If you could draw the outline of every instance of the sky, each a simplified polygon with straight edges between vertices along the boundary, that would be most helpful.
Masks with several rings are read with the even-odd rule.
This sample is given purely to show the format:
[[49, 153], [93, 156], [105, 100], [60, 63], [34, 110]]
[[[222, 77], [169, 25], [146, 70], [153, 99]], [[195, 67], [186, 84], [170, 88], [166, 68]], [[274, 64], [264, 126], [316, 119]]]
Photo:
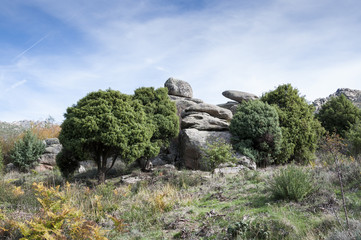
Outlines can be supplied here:
[[163, 87], [166, 80], [171, 77], [187, 81], [193, 88], [194, 97], [213, 104], [225, 103], [229, 100], [221, 95], [224, 90], [237, 90], [252, 93], [260, 96], [282, 84], [290, 83], [310, 102], [320, 97], [326, 97], [340, 88], [361, 89], [361, 1], [355, 0], [161, 0], [2, 0], [0, 6], [0, 121], [43, 120], [51, 116], [60, 123], [66, 110], [89, 92], [110, 88], [130, 95], [139, 87]]

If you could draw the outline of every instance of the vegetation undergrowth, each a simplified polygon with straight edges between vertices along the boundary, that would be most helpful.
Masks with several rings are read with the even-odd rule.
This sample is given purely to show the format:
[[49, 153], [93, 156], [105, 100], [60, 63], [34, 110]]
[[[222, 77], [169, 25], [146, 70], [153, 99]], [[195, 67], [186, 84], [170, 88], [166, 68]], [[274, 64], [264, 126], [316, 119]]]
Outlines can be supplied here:
[[[76, 176], [70, 184], [63, 180], [58, 170], [48, 173], [10, 173], [3, 176], [0, 181], [0, 203], [1, 207], [0, 220], [0, 238], [5, 239], [48, 239], [39, 235], [36, 231], [47, 229], [49, 237], [64, 236], [68, 239], [77, 239], [74, 234], [89, 231], [94, 235], [87, 233], [88, 239], [267, 239], [325, 239], [344, 235], [347, 230], [339, 223], [343, 216], [342, 206], [336, 172], [331, 169], [318, 166], [313, 168], [291, 166], [285, 168], [271, 167], [257, 171], [245, 170], [237, 174], [227, 175], [212, 174], [205, 172], [158, 168], [149, 173], [143, 173], [137, 170], [126, 176], [114, 176], [104, 184], [96, 185], [96, 177], [84, 180]], [[275, 199], [270, 183], [283, 171], [289, 171], [295, 169], [312, 178], [314, 191], [296, 198]], [[361, 208], [360, 195], [361, 190], [358, 184], [361, 178], [353, 171], [361, 171], [360, 163], [355, 161], [353, 167], [344, 167], [345, 191], [348, 206], [351, 229], [358, 229], [361, 217], [359, 213]], [[126, 182], [129, 176], [143, 180], [131, 184]], [[50, 224], [54, 229], [49, 230]]]

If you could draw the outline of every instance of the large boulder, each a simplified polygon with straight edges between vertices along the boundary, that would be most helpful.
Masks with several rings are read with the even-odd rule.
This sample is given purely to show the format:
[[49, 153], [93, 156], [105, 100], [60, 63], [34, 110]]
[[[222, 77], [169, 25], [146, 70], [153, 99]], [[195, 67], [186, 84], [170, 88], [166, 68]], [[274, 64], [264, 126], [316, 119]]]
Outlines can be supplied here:
[[39, 165], [36, 169], [36, 171], [40, 171], [51, 170], [55, 165], [56, 167], [56, 157], [58, 153], [62, 150], [62, 146], [57, 138], [50, 138], [44, 140], [45, 147], [45, 152], [39, 157], [38, 161]]
[[184, 112], [203, 112], [207, 113], [213, 117], [227, 120], [231, 120], [233, 116], [232, 112], [230, 110], [214, 105], [205, 103], [201, 103], [199, 104], [193, 105], [184, 110], [186, 111]]
[[[202, 149], [206, 148], [208, 143], [217, 140], [223, 139], [227, 143], [231, 144], [231, 134], [227, 131], [200, 131], [196, 129], [183, 129], [180, 134], [180, 157], [183, 164], [186, 168], [197, 170], [208, 170], [206, 165], [202, 159]], [[238, 164], [250, 169], [256, 169], [256, 165], [253, 161], [246, 157], [237, 153], [235, 156], [238, 160]]]
[[189, 83], [185, 82], [185, 81], [173, 78], [169, 78], [165, 83], [164, 87], [168, 88], [168, 94], [177, 96], [184, 97], [192, 98], [193, 96], [193, 91]]
[[183, 129], [190, 128], [194, 128], [198, 130], [207, 131], [221, 131], [228, 130], [229, 128], [229, 124], [227, 120], [216, 118], [207, 113], [203, 112], [188, 112], [182, 116], [181, 127]]
[[229, 90], [222, 92], [222, 94], [225, 97], [238, 102], [241, 103], [244, 101], [246, 101], [258, 99], [258, 96], [255, 95], [250, 93], [233, 90]]
[[180, 134], [180, 156], [184, 165], [186, 168], [195, 169], [206, 170], [206, 166], [202, 162], [202, 148], [206, 147], [208, 142], [214, 141], [216, 139], [223, 139], [227, 142], [230, 142], [231, 134], [227, 131], [200, 131], [196, 129], [183, 129]]

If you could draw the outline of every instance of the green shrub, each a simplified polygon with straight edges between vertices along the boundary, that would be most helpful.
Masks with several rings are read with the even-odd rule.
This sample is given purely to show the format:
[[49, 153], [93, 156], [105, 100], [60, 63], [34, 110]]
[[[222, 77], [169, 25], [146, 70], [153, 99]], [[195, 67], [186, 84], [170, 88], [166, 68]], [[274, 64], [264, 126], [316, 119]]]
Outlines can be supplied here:
[[293, 200], [298, 202], [304, 199], [304, 198], [315, 190], [315, 183], [312, 175], [308, 169], [303, 169], [294, 165], [290, 165], [285, 168], [280, 170], [279, 173], [274, 176], [270, 183], [270, 189], [275, 199], [288, 200]]
[[219, 139], [208, 142], [206, 147], [202, 149], [203, 155], [203, 163], [206, 167], [209, 170], [213, 172], [215, 168], [217, 168], [221, 163], [234, 162], [237, 160], [235, 156], [234, 157], [235, 153], [231, 144], [226, 143], [224, 139]]
[[26, 131], [26, 132], [23, 138], [15, 142], [14, 148], [12, 150], [10, 155], [13, 162], [16, 167], [23, 171], [25, 170], [29, 170], [30, 167], [36, 162], [39, 157], [45, 150], [45, 146], [42, 141], [38, 139], [36, 135], [35, 135], [30, 131]]
[[357, 120], [361, 118], [361, 110], [354, 106], [350, 100], [348, 100], [342, 93], [342, 95], [332, 98], [327, 103], [323, 105], [319, 112], [316, 116], [320, 121], [322, 125], [328, 132], [332, 133], [334, 132], [344, 138], [347, 132]]
[[281, 129], [279, 125], [279, 118], [276, 109], [266, 103], [259, 101], [250, 101], [240, 105], [230, 124], [230, 131], [233, 137], [235, 149], [242, 154], [249, 157], [259, 165], [263, 165], [264, 166], [274, 162], [275, 156], [279, 153], [281, 145], [282, 137]]
[[75, 153], [63, 148], [61, 152], [57, 154], [56, 159], [56, 163], [63, 177], [67, 178], [67, 179], [72, 176], [74, 172], [78, 169], [80, 165]]
[[356, 123], [351, 126], [351, 127], [345, 134], [346, 141], [348, 142], [348, 148], [349, 152], [354, 158], [358, 158], [358, 157], [361, 153], [361, 120], [358, 120]]
[[318, 120], [314, 118], [314, 107], [308, 104], [305, 98], [300, 96], [298, 90], [294, 88], [289, 84], [280, 85], [276, 90], [269, 92], [262, 96], [261, 100], [277, 107], [277, 111], [279, 116], [280, 126], [282, 130], [282, 137], [283, 139], [280, 153], [277, 157], [278, 162], [282, 163], [295, 161], [301, 163], [307, 162], [315, 158], [315, 153], [319, 137], [325, 132]]

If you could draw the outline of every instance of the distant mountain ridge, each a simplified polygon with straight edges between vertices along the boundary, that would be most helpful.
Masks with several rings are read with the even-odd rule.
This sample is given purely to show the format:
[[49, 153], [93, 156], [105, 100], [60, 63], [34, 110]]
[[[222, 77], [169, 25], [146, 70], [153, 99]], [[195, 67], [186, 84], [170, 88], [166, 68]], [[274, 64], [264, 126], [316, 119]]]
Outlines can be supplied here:
[[346, 88], [338, 88], [335, 93], [329, 95], [328, 97], [324, 98], [319, 98], [314, 101], [313, 104], [315, 106], [316, 110], [316, 112], [318, 112], [322, 106], [324, 104], [328, 101], [333, 97], [336, 97], [342, 95], [340, 94], [344, 94], [346, 98], [350, 100], [354, 105], [361, 109], [361, 90], [358, 90]]

